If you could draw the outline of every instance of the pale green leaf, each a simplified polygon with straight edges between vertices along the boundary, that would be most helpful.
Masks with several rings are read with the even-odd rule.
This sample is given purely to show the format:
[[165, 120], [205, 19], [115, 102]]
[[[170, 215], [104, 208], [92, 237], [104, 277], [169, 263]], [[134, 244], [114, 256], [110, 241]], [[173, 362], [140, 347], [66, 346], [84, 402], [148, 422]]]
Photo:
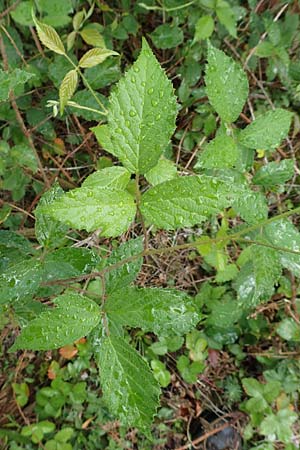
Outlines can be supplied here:
[[171, 161], [167, 159], [163, 158], [161, 158], [156, 165], [145, 174], [145, 177], [150, 184], [154, 186], [163, 182], [173, 179], [177, 177], [177, 169], [175, 164]]
[[73, 70], [69, 71], [65, 76], [61, 84], [59, 89], [60, 111], [61, 115], [63, 114], [64, 110], [65, 107], [67, 103], [72, 97], [76, 89], [76, 88], [78, 81], [78, 77], [77, 70]]
[[67, 226], [55, 220], [48, 215], [41, 212], [41, 208], [44, 206], [49, 205], [55, 200], [63, 196], [64, 192], [58, 184], [54, 184], [48, 191], [43, 194], [35, 211], [35, 234], [38, 241], [42, 246], [49, 248], [58, 247], [64, 242], [66, 234], [68, 230]]
[[290, 318], [284, 318], [279, 324], [276, 330], [277, 334], [284, 339], [288, 341], [300, 342], [300, 326], [294, 319]]
[[130, 179], [130, 173], [124, 167], [118, 166], [114, 166], [112, 167], [108, 167], [97, 171], [87, 177], [83, 183], [82, 187], [93, 189], [99, 188], [108, 187], [124, 190], [128, 184]]
[[109, 409], [118, 419], [124, 426], [137, 427], [143, 431], [148, 432], [158, 405], [160, 391], [158, 383], [154, 378], [147, 363], [124, 339], [110, 335], [109, 337], [101, 339], [96, 354], [96, 361], [100, 370], [101, 384], [104, 399]]
[[[269, 224], [265, 228], [265, 234], [271, 244], [278, 247], [289, 249], [293, 251], [300, 252], [300, 235], [299, 231], [288, 219], [282, 219]], [[280, 259], [282, 265], [293, 273], [299, 277], [300, 275], [300, 255], [286, 252], [279, 251]]]
[[145, 173], [156, 165], [171, 136], [175, 129], [175, 120], [177, 111], [176, 102], [172, 85], [156, 59], [146, 41], [143, 40], [142, 50], [138, 59], [129, 70], [123, 79], [121, 79], [111, 95], [108, 117], [108, 126], [98, 127], [96, 134], [98, 140], [105, 149], [120, 159], [124, 166], [131, 172]]
[[99, 47], [103, 49], [105, 48], [105, 42], [103, 37], [98, 30], [92, 27], [86, 27], [83, 28], [80, 32], [80, 34], [83, 40], [89, 45], [91, 45], [95, 47]]
[[208, 39], [212, 34], [214, 30], [214, 22], [213, 18], [209, 15], [205, 15], [201, 17], [200, 17], [196, 23], [195, 28], [195, 33], [193, 42], [199, 42], [197, 41]]
[[[110, 270], [106, 273], [105, 282], [106, 292], [111, 293], [117, 290], [125, 287], [135, 280], [141, 269], [143, 259], [142, 257], [138, 257], [133, 260], [126, 262], [120, 266]], [[108, 267], [118, 263], [142, 252], [143, 250], [143, 245], [142, 238], [135, 238], [137, 239], [132, 239], [120, 245], [115, 249], [114, 249], [109, 257], [106, 261], [105, 267]]]
[[199, 320], [199, 316], [194, 307], [191, 298], [184, 293], [176, 290], [152, 288], [146, 288], [142, 289], [134, 287], [130, 287], [114, 292], [108, 299], [105, 308], [109, 318], [111, 317], [114, 322], [124, 326], [128, 326], [142, 329], [146, 332], [153, 332], [159, 336], [178, 335], [184, 335], [194, 327]]
[[296, 412], [292, 411], [288, 408], [280, 409], [276, 414], [270, 413], [265, 417], [260, 425], [260, 433], [264, 435], [269, 441], [273, 442], [277, 440], [287, 444], [291, 443], [293, 434], [292, 425], [297, 421], [298, 417]]
[[223, 209], [229, 205], [230, 190], [230, 186], [223, 182], [214, 178], [205, 176], [191, 176], [187, 177], [182, 177], [162, 183], [148, 190], [142, 197], [141, 210], [148, 222], [156, 225], [157, 227], [165, 229], [175, 229], [179, 227], [189, 227], [200, 223], [206, 220], [212, 215], [216, 215]]
[[294, 162], [290, 159], [286, 159], [288, 160], [283, 160], [279, 162], [271, 162], [265, 165], [258, 169], [253, 178], [252, 182], [257, 185], [267, 186], [273, 186], [278, 184], [282, 184], [289, 180], [293, 176], [294, 172]]
[[199, 156], [195, 169], [201, 168], [202, 167], [210, 169], [219, 168], [221, 169], [226, 168], [232, 168], [236, 165], [239, 154], [238, 148], [233, 138], [225, 134], [221, 134], [223, 135], [218, 136], [207, 145], [204, 150]]
[[73, 26], [75, 32], [79, 30], [85, 17], [85, 11], [83, 10], [78, 12], [74, 15], [72, 22]]
[[99, 322], [101, 317], [99, 306], [91, 300], [78, 294], [72, 293], [67, 293], [57, 297], [53, 301], [56, 307], [50, 308], [28, 324], [22, 331], [20, 336], [16, 340], [10, 351], [21, 349], [43, 350], [59, 348], [65, 345], [71, 344], [76, 340], [88, 334]]
[[10, 90], [14, 90], [18, 86], [23, 85], [30, 79], [36, 76], [32, 73], [17, 68], [12, 71], [8, 72], [0, 69], [0, 101], [4, 101], [8, 99]]
[[223, 52], [209, 45], [208, 52], [205, 81], [206, 85], [206, 91], [211, 104], [223, 121], [230, 123], [235, 121], [241, 113], [247, 98], [249, 90], [247, 77], [241, 66]]
[[82, 68], [90, 68], [97, 65], [101, 63], [108, 57], [113, 55], [118, 56], [119, 54], [115, 51], [104, 48], [93, 48], [85, 53], [81, 58], [79, 62], [79, 66]]
[[51, 26], [43, 23], [37, 20], [37, 19], [33, 14], [33, 19], [37, 30], [38, 36], [42, 43], [48, 48], [56, 53], [60, 54], [61, 55], [65, 55], [65, 49], [63, 44], [58, 34], [55, 29]]
[[53, 218], [72, 227], [89, 231], [94, 231], [100, 229], [102, 236], [111, 237], [118, 236], [127, 230], [134, 218], [136, 211], [133, 197], [128, 193], [120, 189], [100, 188], [91, 189], [83, 187], [70, 191], [60, 198], [56, 200], [50, 205], [41, 208], [42, 212], [49, 215]]
[[252, 123], [242, 130], [239, 136], [239, 141], [247, 147], [257, 149], [272, 150], [279, 146], [282, 141], [288, 134], [290, 128], [292, 117], [292, 113], [281, 108], [265, 113], [256, 118]]

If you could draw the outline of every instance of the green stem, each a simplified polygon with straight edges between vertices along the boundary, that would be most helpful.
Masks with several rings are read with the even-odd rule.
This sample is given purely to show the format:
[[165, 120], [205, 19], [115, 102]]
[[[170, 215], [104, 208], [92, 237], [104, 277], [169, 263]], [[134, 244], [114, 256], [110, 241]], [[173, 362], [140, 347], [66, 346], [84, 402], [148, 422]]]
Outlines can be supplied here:
[[107, 109], [105, 107], [101, 101], [97, 96], [95, 92], [91, 86], [90, 85], [88, 81], [81, 71], [79, 67], [75, 64], [67, 54], [64, 55], [66, 58], [75, 69], [78, 73], [82, 79], [84, 83], [91, 93], [95, 99], [96, 101], [103, 111], [100, 113], [107, 115], [108, 113]]

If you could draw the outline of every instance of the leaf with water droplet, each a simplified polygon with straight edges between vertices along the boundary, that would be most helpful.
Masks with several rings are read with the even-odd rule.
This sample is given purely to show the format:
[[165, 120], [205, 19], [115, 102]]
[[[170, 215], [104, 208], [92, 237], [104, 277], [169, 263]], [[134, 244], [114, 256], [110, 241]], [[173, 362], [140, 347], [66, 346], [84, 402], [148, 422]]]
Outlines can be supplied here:
[[91, 189], [97, 188], [110, 187], [118, 189], [125, 189], [130, 179], [130, 174], [126, 168], [119, 166], [113, 166], [111, 167], [104, 168], [93, 173], [86, 178], [82, 185], [84, 187]]
[[158, 164], [145, 174], [145, 178], [146, 178], [148, 182], [154, 186], [168, 180], [170, 180], [177, 177], [177, 168], [175, 164], [171, 161], [167, 159], [162, 157], [158, 162]]
[[[93, 129], [100, 144], [109, 152], [116, 156], [130, 172], [134, 173], [138, 172], [143, 174], [155, 166], [175, 129], [175, 121], [177, 113], [176, 100], [172, 85], [145, 40], [143, 40], [142, 50], [138, 59], [124, 77], [117, 85], [111, 95], [107, 118], [108, 126], [98, 126]], [[164, 105], [169, 105], [164, 115], [158, 116]], [[122, 133], [117, 132], [118, 128], [122, 128]]]
[[230, 123], [235, 121], [241, 112], [248, 96], [249, 89], [247, 77], [240, 65], [235, 62], [232, 58], [227, 56], [223, 51], [217, 49], [209, 44], [205, 79], [207, 95], [211, 104], [224, 122]]
[[95, 349], [95, 360], [100, 370], [101, 384], [103, 392], [103, 398], [112, 414], [116, 416], [124, 426], [136, 427], [148, 434], [150, 426], [159, 403], [159, 398], [160, 390], [157, 381], [155, 380], [147, 363], [135, 349], [134, 349], [122, 338], [111, 335], [100, 340], [100, 344]]
[[57, 297], [53, 301], [55, 307], [49, 308], [26, 326], [9, 351], [13, 352], [19, 349], [44, 350], [58, 348], [72, 343], [76, 340], [88, 334], [100, 321], [100, 309], [98, 305], [88, 298], [74, 293], [67, 293]]

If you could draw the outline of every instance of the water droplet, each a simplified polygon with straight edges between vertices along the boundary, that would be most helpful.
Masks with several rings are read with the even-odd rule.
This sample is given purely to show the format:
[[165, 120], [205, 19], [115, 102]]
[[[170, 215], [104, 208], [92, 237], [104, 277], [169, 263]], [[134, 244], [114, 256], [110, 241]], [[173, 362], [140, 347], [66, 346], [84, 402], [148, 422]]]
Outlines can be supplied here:
[[152, 100], [151, 103], [153, 107], [156, 107], [158, 104], [159, 103], [155, 100]]
[[126, 119], [125, 124], [128, 128], [130, 126], [130, 122], [131, 121], [127, 120]]
[[154, 91], [154, 90], [152, 87], [148, 89], [147, 92], [147, 93], [151, 95]]
[[136, 112], [134, 110], [130, 110], [129, 114], [131, 118], [132, 117], [135, 117], [136, 116]]
[[122, 129], [118, 127], [115, 131], [117, 132], [115, 133], [122, 133]]
[[159, 92], [159, 97], [162, 98], [163, 98], [164, 94], [164, 92], [165, 91], [161, 90]]
[[143, 88], [144, 87], [146, 86], [146, 82], [143, 81], [141, 84]]
[[159, 115], [156, 115], [155, 119], [158, 120], [162, 119], [161, 118], [161, 114], [157, 114]]
[[136, 82], [136, 80], [135, 76], [132, 76], [131, 78], [131, 82], [134, 83]]
[[137, 72], [141, 72], [140, 71], [139, 67], [135, 66], [133, 68], [134, 72], [139, 73]]

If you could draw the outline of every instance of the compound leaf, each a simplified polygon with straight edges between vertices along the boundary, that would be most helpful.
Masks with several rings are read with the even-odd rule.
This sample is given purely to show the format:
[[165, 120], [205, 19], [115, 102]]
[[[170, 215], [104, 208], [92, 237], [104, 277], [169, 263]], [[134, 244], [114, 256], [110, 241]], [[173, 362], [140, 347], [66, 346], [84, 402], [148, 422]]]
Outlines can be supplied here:
[[229, 205], [229, 186], [219, 180], [204, 175], [200, 177], [193, 176], [177, 178], [160, 184], [148, 190], [142, 197], [141, 211], [145, 216], [148, 222], [155, 224], [157, 227], [165, 229], [175, 229], [179, 227], [186, 227], [201, 223], [206, 220], [212, 215], [218, 214], [222, 209]]
[[160, 390], [157, 382], [154, 378], [148, 365], [138, 352], [130, 346], [124, 339], [112, 335], [102, 339], [96, 352], [96, 361], [100, 369], [101, 385], [103, 392], [103, 396], [110, 410], [125, 426], [136, 427], [146, 432], [151, 424], [158, 405]]
[[249, 148], [257, 149], [272, 150], [279, 146], [282, 141], [288, 134], [291, 123], [292, 113], [281, 108], [268, 112], [258, 117], [240, 133], [239, 138], [240, 143]]
[[108, 126], [94, 127], [96, 137], [106, 150], [116, 156], [130, 172], [138, 172], [143, 174], [156, 165], [175, 128], [175, 120], [177, 111], [176, 102], [172, 85], [153, 54], [147, 43], [144, 39], [140, 56], [127, 73], [119, 82], [110, 97], [110, 104], [107, 118]]
[[235, 121], [241, 113], [249, 92], [247, 76], [240, 66], [233, 59], [229, 57], [223, 52], [210, 45], [209, 44], [205, 79], [206, 87], [206, 91], [211, 104], [223, 121], [230, 123]]
[[146, 288], [142, 289], [134, 287], [129, 287], [115, 292], [108, 299], [105, 306], [108, 317], [111, 317], [113, 321], [123, 326], [137, 327], [142, 329], [147, 332], [150, 331], [160, 336], [169, 335], [184, 335], [194, 327], [199, 320], [198, 314], [195, 310], [190, 297], [179, 291], [175, 290], [152, 288]]
[[128, 193], [120, 189], [98, 188], [91, 189], [83, 187], [70, 191], [60, 198], [56, 200], [51, 204], [41, 208], [41, 211], [47, 214], [53, 218], [72, 227], [89, 231], [94, 231], [101, 228], [101, 235], [108, 237], [118, 236], [128, 229], [135, 215], [136, 209], [133, 197]]
[[24, 328], [12, 347], [10, 351], [14, 351], [20, 349], [43, 350], [58, 348], [68, 344], [72, 344], [76, 340], [88, 334], [100, 321], [100, 310], [98, 305], [91, 300], [78, 294], [72, 293], [66, 293], [53, 300], [55, 307], [49, 309], [41, 314]]
[[64, 110], [65, 107], [67, 103], [72, 97], [76, 89], [76, 88], [78, 81], [78, 77], [77, 70], [73, 70], [69, 71], [65, 76], [61, 84], [59, 89], [60, 111], [61, 115], [63, 114]]

